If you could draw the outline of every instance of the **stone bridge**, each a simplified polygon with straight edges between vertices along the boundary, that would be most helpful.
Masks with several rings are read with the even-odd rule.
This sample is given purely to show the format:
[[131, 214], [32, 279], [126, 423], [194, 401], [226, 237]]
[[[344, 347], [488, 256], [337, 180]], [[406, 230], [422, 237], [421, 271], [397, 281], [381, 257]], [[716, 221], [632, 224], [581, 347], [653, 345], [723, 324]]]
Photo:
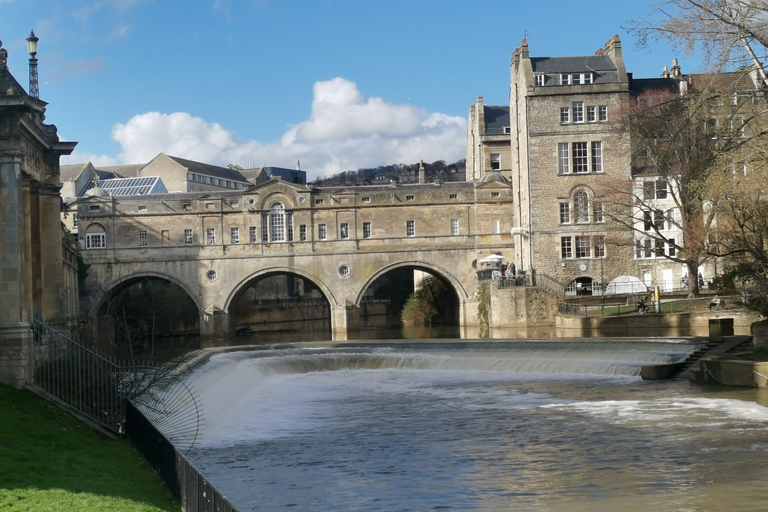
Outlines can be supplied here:
[[312, 283], [329, 302], [333, 339], [343, 339], [358, 327], [360, 306], [371, 283], [392, 270], [405, 268], [423, 271], [439, 278], [453, 289], [457, 298], [460, 326], [477, 326], [477, 292], [476, 261], [494, 251], [512, 257], [512, 187], [502, 181], [366, 186], [332, 188], [297, 185], [274, 179], [264, 184], [235, 192], [110, 197], [97, 192], [78, 201], [78, 236], [88, 273], [84, 288], [88, 300], [84, 307], [92, 316], [113, 290], [140, 277], [154, 277], [170, 281], [186, 291], [199, 310], [201, 335], [221, 338], [233, 333], [232, 307], [251, 285], [266, 277], [283, 274], [296, 276]]

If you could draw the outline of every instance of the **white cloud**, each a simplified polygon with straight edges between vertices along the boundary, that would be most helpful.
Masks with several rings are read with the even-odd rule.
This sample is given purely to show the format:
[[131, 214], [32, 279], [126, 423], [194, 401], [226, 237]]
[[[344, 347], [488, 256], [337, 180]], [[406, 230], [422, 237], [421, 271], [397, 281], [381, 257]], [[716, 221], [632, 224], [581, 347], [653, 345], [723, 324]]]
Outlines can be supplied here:
[[243, 141], [217, 123], [210, 123], [186, 113], [165, 114], [152, 112], [135, 116], [126, 123], [115, 125], [111, 137], [122, 145], [122, 152], [116, 160], [128, 163], [147, 162], [161, 152], [178, 157], [219, 165], [264, 166], [294, 167], [298, 159], [311, 178], [343, 171], [394, 163], [415, 163], [422, 159], [426, 161], [445, 160], [451, 162], [463, 158], [465, 150], [466, 120], [406, 105], [395, 105], [378, 98], [369, 98], [362, 94], [354, 83], [341, 78], [315, 83], [310, 119], [290, 128], [277, 142]]

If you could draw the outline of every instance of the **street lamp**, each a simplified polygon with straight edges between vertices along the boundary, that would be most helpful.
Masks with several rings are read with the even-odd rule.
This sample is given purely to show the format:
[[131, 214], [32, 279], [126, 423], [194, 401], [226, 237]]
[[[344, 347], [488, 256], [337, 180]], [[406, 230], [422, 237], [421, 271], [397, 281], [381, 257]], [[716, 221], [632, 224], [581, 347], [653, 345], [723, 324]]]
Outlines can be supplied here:
[[30, 54], [29, 65], [29, 95], [35, 98], [39, 98], [38, 71], [38, 65], [36, 56], [37, 52], [37, 44], [39, 40], [34, 33], [32, 29], [30, 35], [26, 40], [28, 45], [28, 53]]

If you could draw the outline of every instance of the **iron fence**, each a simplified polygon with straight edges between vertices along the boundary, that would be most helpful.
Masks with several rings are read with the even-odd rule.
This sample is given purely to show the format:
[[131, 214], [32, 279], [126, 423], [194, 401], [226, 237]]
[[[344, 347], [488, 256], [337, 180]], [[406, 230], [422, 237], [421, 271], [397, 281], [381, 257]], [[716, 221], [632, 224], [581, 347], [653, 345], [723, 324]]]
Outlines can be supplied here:
[[560, 301], [558, 309], [560, 314], [571, 316], [593, 317], [598, 316], [641, 316], [647, 314], [676, 314], [711, 311], [716, 313], [726, 310], [735, 304], [743, 304], [743, 298], [737, 295], [720, 296], [720, 303], [715, 303], [712, 297], [686, 298], [664, 298], [655, 303], [650, 300], [641, 302], [639, 298], [629, 296], [621, 300], [612, 300], [583, 302], [571, 299]]
[[31, 323], [33, 334], [34, 374], [34, 385], [48, 396], [65, 405], [112, 431], [118, 432], [124, 416], [124, 401], [119, 391], [121, 365], [115, 360], [98, 353], [71, 339], [63, 333], [37, 319], [33, 319]]
[[180, 504], [184, 512], [238, 512], [237, 508], [206, 479], [194, 466], [156, 427], [142, 412], [139, 407], [128, 400], [126, 407], [128, 436], [139, 451], [145, 457], [165, 483], [168, 488]]

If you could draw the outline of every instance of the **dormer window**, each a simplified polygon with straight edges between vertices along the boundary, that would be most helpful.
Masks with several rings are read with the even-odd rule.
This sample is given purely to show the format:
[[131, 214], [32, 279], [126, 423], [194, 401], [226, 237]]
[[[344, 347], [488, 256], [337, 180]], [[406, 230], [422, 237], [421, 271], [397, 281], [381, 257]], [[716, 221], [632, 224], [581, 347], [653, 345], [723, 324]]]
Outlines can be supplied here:
[[545, 75], [543, 74], [536, 74], [538, 75], [534, 75], [535, 79], [535, 85], [538, 86], [544, 86], [545, 84]]

